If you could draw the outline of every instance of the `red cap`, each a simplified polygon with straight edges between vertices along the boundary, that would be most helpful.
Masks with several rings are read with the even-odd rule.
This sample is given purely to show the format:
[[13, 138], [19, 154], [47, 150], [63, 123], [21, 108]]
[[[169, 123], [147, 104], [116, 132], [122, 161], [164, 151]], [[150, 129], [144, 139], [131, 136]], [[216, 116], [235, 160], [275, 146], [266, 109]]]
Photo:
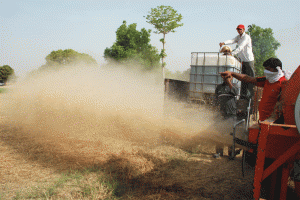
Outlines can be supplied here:
[[241, 24], [237, 26], [237, 29], [245, 29], [244, 25]]

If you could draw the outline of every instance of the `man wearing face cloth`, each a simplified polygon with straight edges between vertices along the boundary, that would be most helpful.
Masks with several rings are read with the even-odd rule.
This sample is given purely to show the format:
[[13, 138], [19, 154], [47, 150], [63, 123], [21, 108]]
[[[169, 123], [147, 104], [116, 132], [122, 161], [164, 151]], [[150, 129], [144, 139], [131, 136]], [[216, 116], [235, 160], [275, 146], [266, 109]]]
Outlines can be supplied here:
[[[265, 77], [251, 77], [247, 75], [228, 71], [220, 73], [222, 77], [226, 78], [232, 76], [237, 79], [243, 82], [251, 83], [259, 87], [263, 87], [263, 94], [259, 106], [259, 120], [263, 121], [269, 118], [272, 114], [274, 110], [275, 104], [279, 101], [280, 97], [281, 90], [283, 82], [289, 79], [292, 73], [288, 72], [282, 71], [282, 62], [277, 58], [270, 58], [263, 63], [263, 67], [265, 68], [264, 73]], [[296, 193], [300, 199], [300, 192], [299, 194], [300, 184], [300, 161], [296, 161], [294, 164], [294, 178], [296, 189]], [[261, 200], [268, 199], [270, 183], [270, 176], [261, 183]], [[265, 164], [265, 168], [271, 165], [273, 161], [272, 159], [266, 159]]]
[[282, 62], [277, 58], [270, 58], [264, 62], [263, 65], [265, 69], [264, 72], [265, 77], [252, 77], [245, 74], [241, 74], [233, 72], [228, 71], [220, 73], [222, 77], [228, 77], [232, 76], [237, 79], [241, 81], [246, 83], [250, 83], [259, 87], [263, 87], [263, 93], [259, 107], [259, 121], [263, 121], [270, 117], [274, 110], [274, 108], [278, 100], [281, 90], [282, 83], [288, 79], [289, 79], [291, 74], [286, 72], [282, 71]]

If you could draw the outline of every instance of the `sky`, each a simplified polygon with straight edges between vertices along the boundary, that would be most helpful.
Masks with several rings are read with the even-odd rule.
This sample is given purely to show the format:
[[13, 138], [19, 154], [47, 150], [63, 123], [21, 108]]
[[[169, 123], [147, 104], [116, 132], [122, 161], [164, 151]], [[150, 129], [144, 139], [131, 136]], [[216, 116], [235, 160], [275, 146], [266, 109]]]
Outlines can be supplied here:
[[[263, 28], [272, 28], [276, 40], [280, 42], [281, 46], [276, 52], [276, 56], [283, 62], [283, 68], [293, 72], [300, 64], [300, 41], [299, 37], [300, 29], [300, 0], [225, 0], [153, 0], [149, 1], [143, 0], [0, 0], [0, 66], [9, 65], [14, 69], [17, 76], [24, 76], [30, 71], [38, 68], [46, 62], [45, 57], [53, 51], [59, 50], [72, 49], [80, 53], [86, 53], [92, 56], [100, 64], [105, 62], [103, 55], [105, 48], [111, 47], [116, 40], [116, 31], [124, 20], [129, 24], [136, 23], [138, 31], [144, 28], [154, 30], [154, 26], [146, 22], [145, 16], [154, 8], [161, 5], [170, 6], [183, 16], [182, 22], [183, 26], [175, 29], [176, 33], [170, 33], [166, 35], [167, 68], [173, 72], [187, 70], [191, 63], [191, 52], [219, 52], [219, 43], [229, 39], [233, 39], [237, 34], [236, 29], [237, 25], [242, 24], [246, 26], [254, 24]], [[160, 51], [162, 47], [160, 40], [163, 35], [151, 33], [151, 43]]]

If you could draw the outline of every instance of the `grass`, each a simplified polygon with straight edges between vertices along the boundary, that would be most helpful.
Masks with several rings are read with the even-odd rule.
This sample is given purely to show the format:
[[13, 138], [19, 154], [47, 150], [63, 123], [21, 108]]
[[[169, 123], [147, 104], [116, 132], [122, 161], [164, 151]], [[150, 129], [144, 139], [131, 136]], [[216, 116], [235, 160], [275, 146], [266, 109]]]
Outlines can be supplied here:
[[0, 88], [0, 93], [8, 92], [7, 91], [7, 89], [5, 88]]
[[[94, 169], [92, 168], [79, 171], [71, 171], [63, 174], [56, 180], [52, 181], [52, 183], [48, 185], [41, 183], [37, 186], [31, 188], [24, 191], [16, 191], [14, 196], [10, 199], [18, 200], [25, 199], [90, 199], [105, 199], [109, 200], [116, 199], [120, 199], [114, 193], [118, 186], [119, 186], [118, 181], [100, 169]], [[0, 200], [9, 198], [3, 194], [0, 194]]]

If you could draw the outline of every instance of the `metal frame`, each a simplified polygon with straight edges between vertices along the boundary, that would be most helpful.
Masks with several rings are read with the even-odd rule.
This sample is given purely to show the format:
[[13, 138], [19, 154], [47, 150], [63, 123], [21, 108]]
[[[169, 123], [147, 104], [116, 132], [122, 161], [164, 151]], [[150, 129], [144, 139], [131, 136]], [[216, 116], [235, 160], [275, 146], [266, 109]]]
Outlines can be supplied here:
[[300, 94], [299, 94], [296, 101], [295, 108], [295, 120], [298, 131], [300, 134]]
[[[250, 120], [249, 121], [250, 116], [250, 112], [251, 100], [250, 98], [247, 109], [247, 118], [245, 119], [243, 119], [235, 123], [233, 127], [233, 134], [232, 132], [233, 140], [232, 151], [230, 157], [228, 158], [233, 159], [234, 159], [237, 154], [240, 153], [240, 150], [235, 151], [235, 143], [237, 143], [241, 145], [245, 146], [249, 148], [252, 147], [251, 143], [248, 142], [235, 137], [236, 130], [237, 126], [238, 126], [245, 122], [244, 132], [247, 133], [248, 133], [249, 124]], [[243, 167], [242, 169], [242, 173], [244, 171]]]

